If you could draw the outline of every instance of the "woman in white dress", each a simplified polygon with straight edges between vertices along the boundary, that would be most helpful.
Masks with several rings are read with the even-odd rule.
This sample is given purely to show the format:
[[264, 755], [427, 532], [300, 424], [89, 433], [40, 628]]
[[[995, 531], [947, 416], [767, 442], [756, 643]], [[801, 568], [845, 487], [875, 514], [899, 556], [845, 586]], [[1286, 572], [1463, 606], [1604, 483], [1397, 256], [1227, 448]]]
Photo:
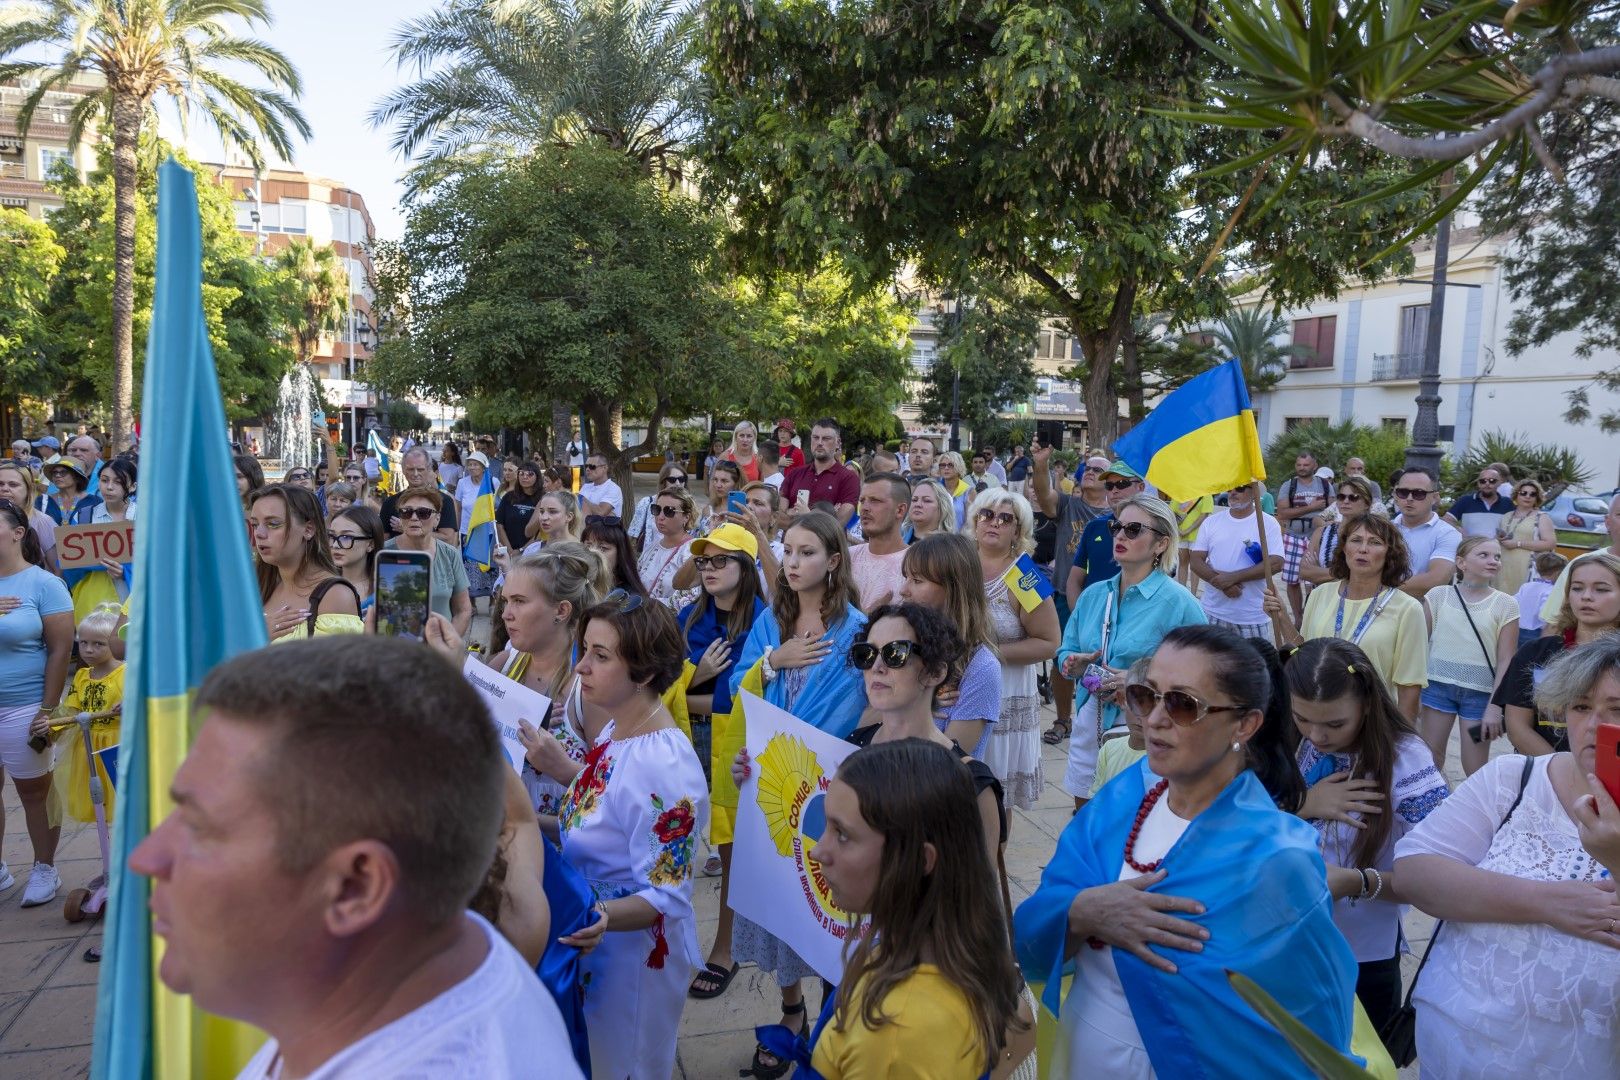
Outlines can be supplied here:
[[1620, 721], [1620, 638], [1608, 636], [1565, 652], [1544, 669], [1536, 689], [1536, 705], [1544, 714], [1567, 722], [1570, 751], [1533, 757], [1501, 755], [1488, 762], [1397, 845], [1395, 868], [1404, 898], [1445, 922], [1436, 929], [1431, 952], [1414, 989], [1417, 1048], [1425, 1079], [1454, 1080], [1507, 1076], [1527, 1080], [1620, 1076], [1620, 905], [1613, 882], [1620, 869], [1620, 808], [1596, 780], [1598, 724]]
[[602, 921], [561, 941], [581, 948], [599, 942], [582, 960], [592, 1072], [597, 1077], [668, 1077], [674, 1070], [679, 1021], [692, 975], [702, 964], [692, 907], [692, 862], [698, 824], [707, 814], [707, 784], [696, 754], [659, 697], [680, 676], [686, 657], [685, 641], [673, 614], [665, 607], [617, 590], [583, 614], [576, 674], [584, 700], [610, 717], [582, 764], [567, 763], [553, 778], [569, 781], [557, 817], [563, 857], [590, 882]]
[[1001, 712], [983, 758], [1003, 784], [1007, 806], [1025, 809], [1035, 806], [1044, 785], [1036, 678], [1037, 665], [1054, 657], [1061, 635], [1053, 599], [1049, 596], [1027, 611], [1012, 594], [1003, 578], [1020, 556], [1033, 551], [1033, 513], [1026, 498], [1003, 488], [989, 488], [974, 500], [967, 517], [978, 551], [992, 626], [996, 636], [1002, 671]]
[[677, 590], [674, 584], [675, 573], [690, 559], [690, 541], [695, 509], [694, 499], [684, 486], [672, 486], [657, 493], [649, 510], [654, 522], [656, 540], [645, 545], [638, 560], [638, 573], [651, 598], [675, 612], [694, 602], [700, 589]]

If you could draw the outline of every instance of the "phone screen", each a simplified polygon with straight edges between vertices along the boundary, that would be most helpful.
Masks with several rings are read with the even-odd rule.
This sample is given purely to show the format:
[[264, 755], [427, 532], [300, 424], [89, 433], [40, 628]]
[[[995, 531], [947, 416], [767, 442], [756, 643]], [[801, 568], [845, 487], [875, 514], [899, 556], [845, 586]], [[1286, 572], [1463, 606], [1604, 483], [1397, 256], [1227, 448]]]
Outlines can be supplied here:
[[420, 641], [429, 615], [431, 581], [430, 556], [427, 552], [385, 551], [377, 554], [375, 567], [377, 580], [375, 585], [376, 627], [378, 634]]

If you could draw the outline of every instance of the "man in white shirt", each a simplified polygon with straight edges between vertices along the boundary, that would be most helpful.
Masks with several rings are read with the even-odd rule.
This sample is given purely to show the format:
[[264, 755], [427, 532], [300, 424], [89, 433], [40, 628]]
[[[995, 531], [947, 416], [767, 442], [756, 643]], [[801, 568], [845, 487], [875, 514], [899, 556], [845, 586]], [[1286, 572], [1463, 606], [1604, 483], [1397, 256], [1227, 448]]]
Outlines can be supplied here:
[[850, 549], [851, 570], [859, 595], [859, 605], [864, 612], [898, 599], [903, 579], [901, 570], [906, 548], [899, 530], [909, 511], [910, 486], [902, 476], [894, 473], [878, 473], [866, 479], [860, 489], [858, 508], [861, 529], [866, 542]]
[[760, 481], [772, 487], [779, 493], [785, 478], [780, 466], [780, 447], [774, 442], [767, 441], [758, 443], [756, 447], [756, 454], [760, 463]]
[[608, 477], [608, 466], [605, 458], [601, 453], [593, 452], [586, 457], [584, 482], [579, 487], [580, 511], [583, 516], [597, 515], [622, 517], [624, 499], [621, 487]]
[[452, 666], [401, 640], [358, 635], [273, 646], [237, 657], [212, 671], [195, 700], [202, 728], [171, 784], [176, 809], [130, 855], [130, 869], [151, 879], [153, 930], [167, 941], [159, 973], [165, 984], [209, 1011], [261, 1027], [271, 1039], [239, 1076], [247, 1078], [413, 1077], [580, 1077], [556, 1004], [519, 952], [466, 906], [486, 877], [503, 824], [507, 760], [482, 699]]
[[[1202, 521], [1191, 551], [1191, 572], [1212, 586], [1202, 590], [1200, 600], [1209, 622], [1233, 630], [1243, 636], [1271, 640], [1272, 626], [1263, 606], [1266, 579], [1282, 569], [1282, 533], [1276, 518], [1260, 513], [1260, 525], [1256, 522], [1257, 505], [1252, 484], [1228, 492], [1228, 507], [1211, 514]], [[1262, 564], [1259, 547], [1259, 530], [1262, 526], [1265, 530], [1268, 559]]]
[[1406, 541], [1412, 573], [1400, 589], [1420, 599], [1431, 589], [1451, 582], [1455, 576], [1456, 554], [1462, 535], [1434, 510], [1438, 497], [1438, 480], [1427, 468], [1406, 469], [1398, 479], [1393, 491], [1399, 513], [1394, 523]]

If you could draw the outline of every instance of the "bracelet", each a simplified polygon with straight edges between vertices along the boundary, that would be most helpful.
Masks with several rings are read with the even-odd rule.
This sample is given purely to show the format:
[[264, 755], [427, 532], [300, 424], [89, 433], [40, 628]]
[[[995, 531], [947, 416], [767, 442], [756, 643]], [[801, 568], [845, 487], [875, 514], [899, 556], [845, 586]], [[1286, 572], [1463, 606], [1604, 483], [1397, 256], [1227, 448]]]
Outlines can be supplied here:
[[1362, 871], [1364, 876], [1369, 873], [1373, 876], [1374, 882], [1374, 887], [1370, 895], [1365, 898], [1369, 900], [1374, 899], [1381, 893], [1383, 885], [1383, 881], [1381, 873], [1375, 868], [1368, 868]]
[[1356, 904], [1360, 901], [1368, 898], [1371, 887], [1368, 877], [1368, 870], [1357, 867], [1357, 872], [1360, 877], [1361, 883], [1361, 889], [1359, 894], [1348, 898], [1352, 906]]
[[764, 683], [769, 683], [774, 681], [778, 674], [776, 670], [772, 665], [770, 661], [771, 654], [774, 650], [774, 646], [765, 649], [761, 659], [761, 672]]

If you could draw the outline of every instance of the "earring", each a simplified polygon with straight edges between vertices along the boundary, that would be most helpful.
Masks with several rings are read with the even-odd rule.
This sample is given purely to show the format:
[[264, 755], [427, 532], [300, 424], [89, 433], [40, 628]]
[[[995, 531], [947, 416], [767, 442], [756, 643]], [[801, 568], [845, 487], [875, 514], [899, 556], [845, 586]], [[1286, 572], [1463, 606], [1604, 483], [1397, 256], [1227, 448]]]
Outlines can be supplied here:
[[1234, 741], [1232, 744], [1232, 752], [1240, 752], [1242, 749], [1242, 743], [1239, 741]]
[[1159, 552], [1154, 555], [1153, 564], [1153, 568], [1156, 570], [1160, 569], [1163, 559], [1163, 552]]

